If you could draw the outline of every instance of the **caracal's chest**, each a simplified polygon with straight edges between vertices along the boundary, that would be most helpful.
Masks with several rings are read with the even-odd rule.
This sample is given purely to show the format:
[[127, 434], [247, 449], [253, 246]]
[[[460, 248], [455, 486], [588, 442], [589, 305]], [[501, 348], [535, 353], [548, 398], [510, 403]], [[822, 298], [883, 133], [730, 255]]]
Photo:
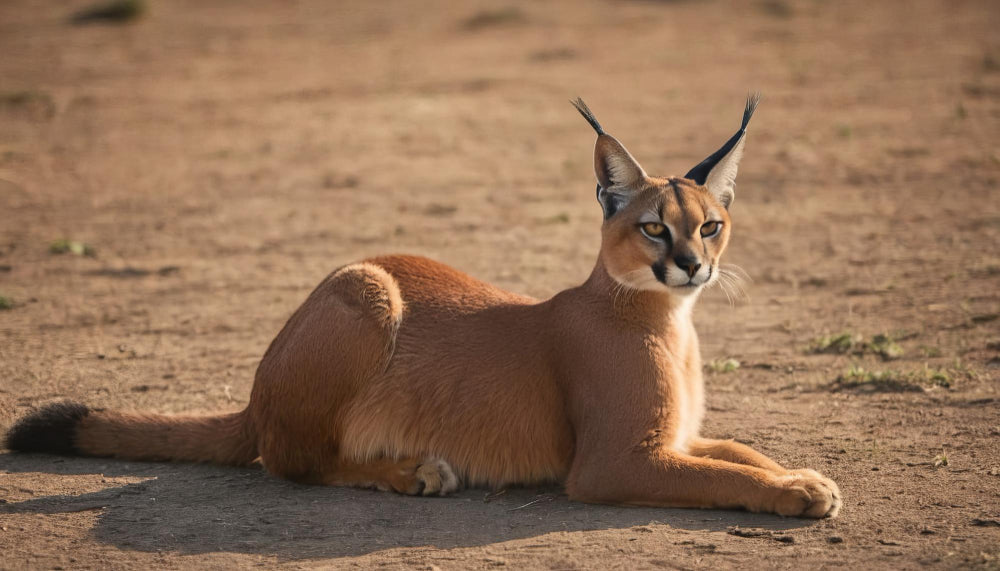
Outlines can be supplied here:
[[698, 436], [704, 413], [704, 389], [698, 340], [693, 327], [688, 326], [674, 331], [667, 335], [650, 337], [645, 340], [650, 361], [649, 368], [653, 376], [651, 381], [656, 387], [655, 393], [660, 402], [656, 408], [658, 417], [655, 421], [663, 435], [663, 444], [675, 450], [686, 451], [690, 440]]

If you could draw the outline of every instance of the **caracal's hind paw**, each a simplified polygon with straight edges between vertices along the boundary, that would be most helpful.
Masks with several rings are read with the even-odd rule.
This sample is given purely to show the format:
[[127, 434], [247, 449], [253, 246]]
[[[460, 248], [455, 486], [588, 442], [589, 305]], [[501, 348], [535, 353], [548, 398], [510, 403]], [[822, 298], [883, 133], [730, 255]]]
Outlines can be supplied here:
[[436, 496], [445, 496], [459, 489], [459, 480], [448, 463], [443, 460], [435, 458], [427, 458], [417, 467], [415, 474], [417, 485], [411, 495]]
[[784, 489], [777, 503], [775, 511], [781, 515], [814, 518], [836, 517], [839, 512], [842, 502], [840, 490], [836, 483], [812, 469], [798, 469], [785, 476], [781, 476], [779, 480]]

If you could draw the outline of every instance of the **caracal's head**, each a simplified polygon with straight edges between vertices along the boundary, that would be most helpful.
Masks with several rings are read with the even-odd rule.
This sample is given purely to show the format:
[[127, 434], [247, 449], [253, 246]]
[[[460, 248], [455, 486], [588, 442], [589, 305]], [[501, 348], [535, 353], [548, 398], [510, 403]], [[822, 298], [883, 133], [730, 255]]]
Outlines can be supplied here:
[[745, 143], [747, 126], [760, 98], [755, 95], [748, 98], [741, 127], [721, 148], [681, 177], [658, 177], [649, 175], [618, 140], [606, 133], [582, 100], [573, 103], [598, 133], [595, 151], [595, 170], [598, 181], [597, 196], [604, 212], [600, 258], [609, 275], [621, 285], [634, 290], [660, 291], [678, 297], [687, 297], [720, 278], [719, 260], [729, 240], [731, 227], [728, 209], [734, 200], [735, 179]]

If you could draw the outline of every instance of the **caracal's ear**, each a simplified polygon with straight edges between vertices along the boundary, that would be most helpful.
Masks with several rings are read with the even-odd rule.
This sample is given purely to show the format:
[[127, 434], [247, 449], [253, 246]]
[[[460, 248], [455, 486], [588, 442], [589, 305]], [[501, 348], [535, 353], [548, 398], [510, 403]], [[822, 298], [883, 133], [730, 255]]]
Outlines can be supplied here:
[[610, 218], [627, 203], [641, 187], [646, 175], [643, 169], [622, 144], [616, 139], [605, 132], [582, 98], [578, 98], [572, 103], [599, 135], [595, 147], [595, 173], [598, 180], [597, 197], [603, 208], [605, 220]]
[[741, 128], [718, 150], [689, 171], [685, 176], [700, 185], [706, 186], [711, 193], [728, 209], [734, 200], [735, 182], [739, 163], [742, 158], [748, 124], [760, 100], [760, 93], [754, 93], [748, 97], [743, 117]]

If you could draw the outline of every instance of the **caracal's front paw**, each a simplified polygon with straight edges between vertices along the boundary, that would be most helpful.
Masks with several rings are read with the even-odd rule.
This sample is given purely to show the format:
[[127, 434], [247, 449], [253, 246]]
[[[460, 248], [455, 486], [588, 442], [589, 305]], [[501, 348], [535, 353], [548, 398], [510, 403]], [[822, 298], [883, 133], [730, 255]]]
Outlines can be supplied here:
[[814, 470], [808, 469], [798, 469], [778, 478], [780, 490], [774, 511], [780, 515], [815, 518], [836, 517], [841, 507], [841, 494], [838, 485]]
[[416, 485], [410, 495], [432, 496], [433, 495], [444, 496], [455, 491], [459, 488], [459, 480], [448, 463], [440, 459], [434, 458], [426, 458], [415, 470]]

